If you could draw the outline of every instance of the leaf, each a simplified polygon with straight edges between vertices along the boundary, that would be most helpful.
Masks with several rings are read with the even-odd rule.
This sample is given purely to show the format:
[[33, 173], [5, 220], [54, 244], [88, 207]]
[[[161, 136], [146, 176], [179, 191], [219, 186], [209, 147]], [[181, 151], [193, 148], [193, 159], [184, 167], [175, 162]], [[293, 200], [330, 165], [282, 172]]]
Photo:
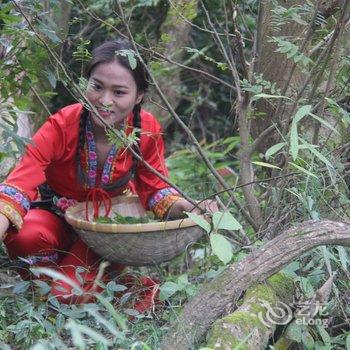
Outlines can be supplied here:
[[289, 164], [296, 168], [302, 172], [317, 179], [319, 178], [314, 174], [308, 171], [304, 168], [294, 163], [290, 162], [287, 163]]
[[126, 49], [122, 49], [124, 50], [119, 50], [114, 53], [117, 55], [118, 55], [122, 56], [127, 57], [130, 68], [133, 70], [137, 67], [136, 53], [132, 50]]
[[346, 337], [346, 350], [350, 350], [350, 335], [349, 333]]
[[119, 292], [124, 291], [128, 288], [124, 285], [118, 284], [114, 281], [110, 281], [110, 283], [109, 281], [106, 288], [111, 291], [114, 292]]
[[260, 93], [253, 96], [252, 95], [251, 101], [253, 102], [261, 98], [268, 99], [286, 99], [292, 101], [292, 99], [286, 96], [278, 95], [272, 95], [264, 93]]
[[205, 230], [208, 234], [211, 230], [211, 225], [201, 216], [193, 213], [187, 212], [185, 212], [188, 217], [199, 226]]
[[128, 57], [128, 61], [131, 69], [134, 70], [137, 66], [137, 62], [135, 56], [135, 54], [131, 52], [129, 52], [127, 56]]
[[124, 312], [126, 315], [135, 317], [141, 314], [135, 309], [133, 309], [127, 308], [129, 309], [124, 309]]
[[264, 162], [258, 161], [252, 161], [252, 163], [263, 167], [273, 168], [277, 169], [281, 169], [281, 168], [272, 164]]
[[324, 125], [338, 135], [339, 135], [339, 132], [329, 123], [323, 119], [312, 113], [309, 113], [310, 116], [317, 120], [322, 124]]
[[339, 255], [339, 259], [344, 270], [347, 270], [347, 266], [349, 261], [349, 258], [347, 253], [344, 247], [340, 246], [337, 246], [338, 253]]
[[22, 281], [18, 283], [14, 286], [12, 292], [16, 294], [20, 294], [26, 292], [29, 287], [30, 283], [29, 281]]
[[321, 153], [317, 150], [316, 150], [315, 146], [307, 143], [306, 141], [302, 140], [303, 144], [307, 146], [308, 150], [312, 153], [320, 160], [325, 163], [325, 164], [331, 168], [334, 168], [331, 162]]
[[302, 342], [306, 348], [307, 350], [311, 350], [314, 349], [314, 339], [311, 334], [307, 331], [304, 331], [302, 335]]
[[210, 236], [210, 241], [213, 253], [226, 265], [232, 258], [233, 255], [231, 243], [226, 239], [223, 235], [215, 233], [216, 234], [212, 233]]
[[95, 296], [98, 300], [106, 309], [109, 313], [114, 319], [117, 323], [120, 328], [124, 331], [128, 330], [127, 329], [126, 321], [124, 316], [117, 312], [112, 304], [105, 298], [102, 295], [98, 293], [96, 293]]
[[47, 283], [43, 281], [39, 280], [35, 280], [33, 281], [40, 289], [40, 295], [44, 295], [50, 292], [51, 288], [51, 286]]
[[294, 122], [295, 120], [295, 123], [298, 123], [302, 118], [310, 113], [312, 109], [312, 106], [310, 105], [305, 105], [298, 109], [298, 110], [295, 115], [293, 119]]
[[181, 290], [178, 284], [170, 281], [169, 282], [165, 282], [160, 288], [160, 291], [159, 298], [162, 302], [163, 301], [169, 298], [178, 291]]
[[181, 275], [177, 278], [177, 282], [178, 286], [182, 288], [187, 286], [189, 283], [187, 274], [183, 274]]
[[318, 332], [320, 335], [325, 345], [327, 345], [331, 343], [331, 340], [330, 336], [323, 326], [319, 325], [316, 324], [316, 325]]
[[55, 89], [57, 84], [57, 80], [54, 74], [51, 70], [47, 70], [49, 71], [46, 71], [46, 74], [49, 82], [52, 88]]
[[240, 223], [235, 219], [231, 213], [227, 211], [223, 212], [218, 211], [213, 213], [213, 225], [214, 229], [236, 230], [238, 230], [242, 229], [242, 227]]
[[290, 139], [290, 152], [294, 161], [297, 159], [298, 155], [299, 147], [298, 142], [298, 138], [297, 123], [293, 120], [291, 128]]
[[265, 153], [265, 158], [267, 159], [276, 153], [283, 148], [286, 144], [285, 142], [281, 142], [283, 143], [278, 143], [270, 147]]
[[295, 323], [291, 323], [288, 327], [286, 333], [287, 338], [291, 340], [293, 340], [299, 343], [302, 339], [302, 330], [301, 326]]
[[101, 343], [107, 346], [108, 346], [112, 345], [110, 340], [108, 340], [105, 336], [89, 327], [81, 324], [76, 323], [74, 320], [70, 319], [67, 323], [65, 327], [65, 328], [70, 330], [72, 333], [73, 340], [74, 338], [73, 334], [74, 332], [76, 336], [75, 340], [76, 340], [78, 344], [74, 343], [76, 345], [80, 344], [81, 339], [82, 341], [81, 333], [83, 333], [88, 336], [93, 340], [98, 343]]
[[62, 40], [56, 35], [55, 31], [46, 26], [42, 21], [38, 27], [38, 29], [50, 39], [53, 43], [58, 44], [62, 42]]

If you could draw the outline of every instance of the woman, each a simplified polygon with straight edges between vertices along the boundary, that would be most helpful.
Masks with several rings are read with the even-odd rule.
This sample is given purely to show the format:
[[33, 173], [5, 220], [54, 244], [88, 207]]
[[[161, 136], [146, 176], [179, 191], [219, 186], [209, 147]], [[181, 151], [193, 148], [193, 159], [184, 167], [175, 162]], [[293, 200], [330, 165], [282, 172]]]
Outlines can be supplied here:
[[[141, 161], [137, 161], [128, 149], [116, 147], [109, 142], [104, 124], [100, 118], [112, 128], [123, 130], [128, 136], [133, 131], [137, 133], [139, 138], [137, 151], [143, 159], [161, 174], [168, 175], [164, 159], [164, 146], [159, 123], [151, 114], [141, 109], [141, 104], [148, 86], [147, 74], [143, 65], [133, 51], [131, 44], [123, 39], [105, 43], [93, 50], [90, 64], [87, 70], [88, 85], [86, 97], [99, 115], [79, 103], [67, 106], [50, 117], [33, 137], [33, 144], [28, 145], [25, 153], [19, 163], [0, 187], [0, 238], [3, 239], [11, 259], [24, 258], [29, 264], [44, 266], [57, 266], [61, 272], [89, 291], [96, 276], [99, 258], [81, 240], [77, 238], [63, 218], [52, 211], [35, 206], [36, 200], [50, 198], [55, 195], [57, 206], [71, 204], [77, 201], [85, 201], [90, 191], [97, 188], [103, 189], [111, 197], [122, 194], [128, 188], [133, 187], [145, 208], [150, 209], [160, 218], [167, 216], [174, 218], [183, 216], [183, 212], [195, 209], [191, 203], [184, 199], [172, 188], [146, 167]], [[84, 299], [72, 295], [72, 288], [63, 281], [54, 281], [52, 287], [52, 293], [62, 302], [80, 302]], [[84, 266], [86, 270], [79, 279], [76, 275], [76, 266]], [[38, 192], [38, 187], [44, 184], [49, 193]], [[136, 60], [136, 67], [131, 67], [129, 62]]]

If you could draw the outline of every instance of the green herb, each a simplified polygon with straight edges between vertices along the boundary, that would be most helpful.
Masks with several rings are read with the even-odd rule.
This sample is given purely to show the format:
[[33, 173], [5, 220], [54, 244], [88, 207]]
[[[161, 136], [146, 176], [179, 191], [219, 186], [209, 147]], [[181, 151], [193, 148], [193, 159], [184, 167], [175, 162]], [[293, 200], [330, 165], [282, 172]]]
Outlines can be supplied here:
[[138, 218], [137, 217], [127, 216], [123, 216], [117, 213], [114, 213], [114, 217], [113, 218], [107, 217], [99, 217], [93, 221], [98, 223], [117, 224], [131, 224], [146, 223], [155, 222], [159, 221], [153, 218], [146, 216]]

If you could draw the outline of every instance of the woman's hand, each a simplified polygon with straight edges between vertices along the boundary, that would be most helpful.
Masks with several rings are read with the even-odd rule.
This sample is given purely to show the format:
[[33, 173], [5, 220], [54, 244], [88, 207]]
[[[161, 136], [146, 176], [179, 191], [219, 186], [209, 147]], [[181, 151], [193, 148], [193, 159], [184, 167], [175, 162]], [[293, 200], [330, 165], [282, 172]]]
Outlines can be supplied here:
[[211, 213], [212, 213], [219, 210], [216, 201], [212, 200], [207, 200], [198, 202], [198, 205], [196, 206], [184, 199], [183, 199], [176, 201], [169, 210], [168, 214], [165, 216], [168, 218], [174, 219], [179, 218], [181, 218], [185, 216], [184, 212], [191, 212], [196, 214]]
[[2, 242], [6, 236], [6, 233], [10, 225], [10, 222], [6, 216], [0, 213], [0, 242]]

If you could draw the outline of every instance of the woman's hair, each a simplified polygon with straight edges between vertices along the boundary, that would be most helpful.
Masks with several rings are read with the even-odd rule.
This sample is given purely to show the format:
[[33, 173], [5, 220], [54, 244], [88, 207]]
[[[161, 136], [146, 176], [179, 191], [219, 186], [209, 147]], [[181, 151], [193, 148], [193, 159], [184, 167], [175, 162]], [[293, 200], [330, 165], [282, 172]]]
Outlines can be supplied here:
[[[107, 63], [111, 62], [116, 61], [124, 67], [129, 70], [133, 77], [136, 83], [138, 91], [145, 92], [148, 88], [148, 74], [146, 69], [144, 65], [141, 61], [139, 57], [134, 50], [132, 43], [130, 41], [123, 39], [119, 39], [115, 40], [106, 42], [95, 48], [92, 52], [92, 58], [88, 65], [86, 69], [86, 75], [88, 79], [91, 74], [93, 69], [98, 65], [103, 63]], [[131, 61], [135, 66], [130, 65]]]
[[[108, 41], [95, 48], [92, 52], [92, 57], [85, 71], [86, 78], [89, 78], [94, 68], [100, 64], [116, 61], [130, 71], [135, 81], [138, 92], [146, 92], [148, 88], [148, 75], [146, 67], [141, 61], [139, 56], [135, 52], [132, 44], [130, 41], [119, 38], [112, 41]], [[81, 167], [81, 161], [82, 153], [85, 141], [85, 135], [86, 121], [89, 115], [88, 111], [84, 108], [80, 119], [78, 147], [76, 155], [78, 178], [82, 184], [87, 184], [87, 179]], [[141, 118], [140, 114], [142, 101], [133, 107], [134, 119], [134, 127], [141, 128]], [[113, 184], [110, 184], [108, 190], [112, 190], [114, 188]]]

